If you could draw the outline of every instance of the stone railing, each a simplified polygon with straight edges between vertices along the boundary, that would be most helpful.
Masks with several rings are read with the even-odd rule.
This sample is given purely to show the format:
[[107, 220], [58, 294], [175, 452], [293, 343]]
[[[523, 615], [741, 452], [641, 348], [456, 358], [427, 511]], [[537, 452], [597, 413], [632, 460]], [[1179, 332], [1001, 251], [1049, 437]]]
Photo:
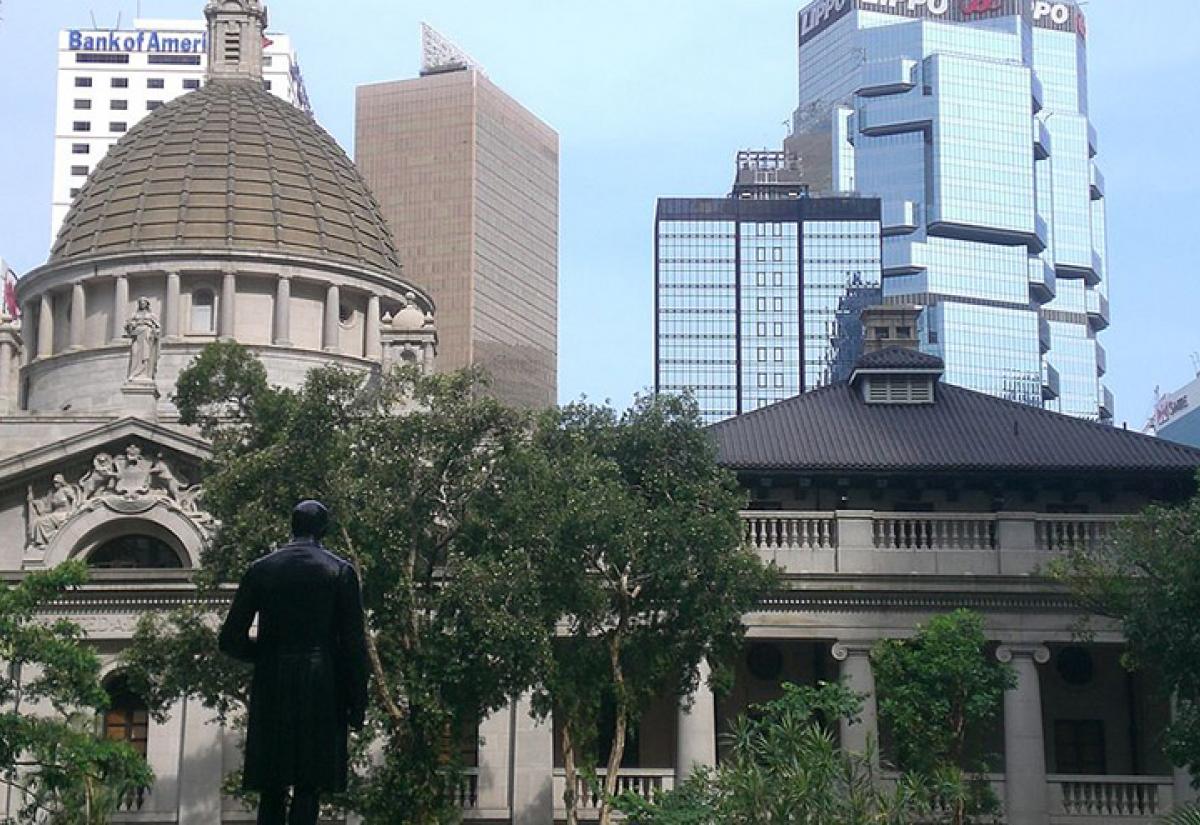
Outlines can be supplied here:
[[894, 514], [874, 514], [873, 519], [873, 541], [875, 549], [924, 550], [991, 550], [996, 548], [996, 519], [995, 515], [898, 513]]
[[1051, 819], [1056, 822], [1066, 822], [1090, 817], [1093, 821], [1106, 822], [1115, 819], [1150, 822], [1170, 811], [1173, 805], [1173, 783], [1171, 777], [1145, 776], [1105, 776], [1049, 775], [1049, 783]]
[[[629, 792], [648, 800], [652, 799], [656, 793], [673, 789], [675, 776], [674, 768], [621, 768], [617, 781], [617, 795]], [[601, 799], [599, 789], [592, 787], [585, 777], [577, 775], [576, 790], [581, 815], [587, 817], [598, 809]], [[556, 812], [561, 814], [563, 810], [563, 798], [566, 787], [565, 771], [557, 768], [554, 773], [553, 789]], [[599, 783], [603, 784], [607, 771], [599, 768], [596, 772]]]
[[461, 809], [470, 810], [477, 808], [479, 803], [479, 773], [477, 768], [469, 768], [464, 770], [459, 778], [459, 783], [456, 790], [456, 801]]
[[1024, 512], [968, 513], [941, 512], [929, 513], [841, 510], [837, 511], [743, 511], [746, 542], [766, 560], [776, 563], [785, 573], [937, 573], [987, 575], [1030, 574], [1042, 568], [1050, 556], [1078, 549], [1092, 549], [1109, 540], [1124, 515], [1064, 515]]
[[1082, 515], [1039, 515], [1034, 524], [1038, 550], [1045, 552], [1062, 553], [1074, 551], [1085, 551], [1095, 549], [1111, 538], [1114, 530], [1120, 522], [1120, 517], [1113, 517]]

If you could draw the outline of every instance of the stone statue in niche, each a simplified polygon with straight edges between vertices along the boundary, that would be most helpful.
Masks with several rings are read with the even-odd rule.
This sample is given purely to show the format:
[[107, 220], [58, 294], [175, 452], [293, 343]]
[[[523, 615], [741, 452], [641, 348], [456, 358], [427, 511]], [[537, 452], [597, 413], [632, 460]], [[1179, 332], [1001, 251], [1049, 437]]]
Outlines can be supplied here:
[[131, 339], [131, 344], [127, 380], [132, 381], [152, 382], [156, 376], [159, 354], [161, 327], [157, 316], [152, 312], [149, 299], [144, 297], [138, 300], [137, 309], [131, 318], [125, 323], [125, 337]]
[[127, 514], [144, 512], [157, 505], [163, 505], [185, 516], [206, 534], [210, 534], [216, 521], [200, 507], [201, 485], [187, 483], [159, 451], [148, 457], [137, 443], [129, 443], [124, 451], [114, 456], [105, 452], [94, 454], [91, 468], [73, 485], [61, 474], [54, 475], [51, 489], [43, 496], [35, 496], [32, 485], [27, 492], [27, 548], [45, 548], [60, 530], [76, 515], [103, 507], [115, 512]]

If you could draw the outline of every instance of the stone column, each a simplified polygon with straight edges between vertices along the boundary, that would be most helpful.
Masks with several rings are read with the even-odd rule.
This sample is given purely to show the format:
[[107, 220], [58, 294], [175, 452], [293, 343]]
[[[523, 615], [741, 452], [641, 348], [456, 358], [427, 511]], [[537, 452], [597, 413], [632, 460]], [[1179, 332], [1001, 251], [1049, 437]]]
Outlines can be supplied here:
[[508, 805], [509, 778], [511, 769], [510, 756], [512, 752], [511, 736], [513, 725], [514, 706], [510, 704], [485, 718], [479, 726], [477, 808], [483, 816], [506, 816]]
[[53, 353], [54, 322], [52, 297], [48, 291], [41, 294], [37, 330], [37, 358], [43, 358], [50, 357]]
[[236, 273], [231, 269], [224, 271], [222, 281], [220, 299], [218, 331], [218, 337], [223, 340], [235, 340], [236, 300]]
[[20, 323], [25, 345], [21, 348], [21, 360], [22, 366], [28, 365], [34, 358], [36, 354], [36, 327], [32, 324], [36, 310], [34, 301], [27, 301], [22, 305]]
[[188, 698], [184, 707], [181, 725], [183, 729], [179, 752], [179, 825], [210, 825], [221, 822], [222, 797], [219, 791], [223, 777], [222, 728], [214, 723], [215, 714], [196, 700]]
[[[1200, 798], [1196, 788], [1192, 784], [1192, 778], [1188, 767], [1172, 766], [1173, 780], [1173, 807], [1177, 810], [1190, 805], [1195, 805]], [[1171, 707], [1172, 720], [1175, 719], [1177, 709], [1176, 700], [1172, 696]]]
[[340, 352], [340, 326], [339, 322], [340, 294], [339, 287], [335, 284], [330, 284], [327, 288], [324, 311], [324, 319], [322, 344], [324, 351], [333, 353]]
[[274, 305], [273, 326], [273, 344], [280, 346], [291, 346], [290, 331], [291, 275], [280, 275], [277, 280], [277, 287]]
[[13, 379], [13, 366], [17, 356], [22, 350], [20, 332], [16, 322], [5, 314], [0, 306], [0, 415], [15, 410], [18, 405], [18, 390]]
[[717, 755], [716, 739], [715, 702], [709, 680], [711, 669], [706, 661], [701, 661], [699, 668], [700, 681], [688, 707], [681, 703], [678, 711], [677, 726], [676, 783], [683, 783], [698, 767], [715, 767]]
[[179, 271], [167, 271], [166, 297], [163, 309], [163, 332], [165, 340], [174, 341], [180, 339], [181, 329], [181, 277]]
[[129, 302], [128, 281], [126, 275], [119, 275], [114, 278], [113, 304], [111, 320], [110, 339], [111, 343], [124, 343], [124, 326], [129, 314]]
[[72, 287], [69, 329], [70, 338], [69, 349], [74, 350], [83, 349], [85, 337], [86, 311], [86, 295], [85, 288], [82, 282], [76, 282]]
[[1049, 818], [1049, 799], [1046, 773], [1040, 683], [1037, 665], [1049, 662], [1050, 652], [1045, 646], [1036, 644], [1002, 645], [995, 654], [999, 660], [1012, 666], [1017, 678], [1017, 685], [1004, 694], [1004, 727], [1006, 782], [1006, 824], [1011, 825], [1047, 825]]
[[371, 294], [368, 299], [367, 311], [365, 323], [365, 332], [364, 355], [368, 360], [382, 361], [381, 320], [380, 295]]
[[878, 760], [878, 727], [876, 691], [872, 668], [869, 656], [874, 643], [870, 641], [853, 640], [834, 643], [831, 651], [833, 656], [840, 664], [840, 678], [855, 694], [865, 694], [859, 720], [856, 724], [844, 719], [840, 723], [840, 742], [843, 750], [854, 753], [866, 753], [870, 745], [873, 750], [873, 760]]
[[532, 716], [530, 699], [526, 695], [518, 701], [513, 710], [512, 756], [510, 762], [513, 766], [511, 807], [513, 823], [552, 824], [555, 805], [553, 782], [553, 726], [551, 718], [540, 722]]

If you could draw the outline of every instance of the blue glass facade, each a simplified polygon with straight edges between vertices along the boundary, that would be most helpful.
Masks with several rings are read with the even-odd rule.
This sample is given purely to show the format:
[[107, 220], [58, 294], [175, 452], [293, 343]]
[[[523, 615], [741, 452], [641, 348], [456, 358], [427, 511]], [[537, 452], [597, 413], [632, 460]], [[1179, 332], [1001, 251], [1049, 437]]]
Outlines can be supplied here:
[[797, 146], [827, 145], [828, 157], [801, 166], [832, 164], [835, 189], [882, 198], [883, 292], [887, 301], [924, 305], [921, 348], [945, 358], [948, 382], [1094, 420], [1112, 420], [1112, 399], [1101, 381], [1106, 363], [1096, 335], [1108, 325], [1104, 183], [1096, 163], [1097, 137], [1087, 115], [1086, 26], [1082, 12], [1072, 3], [995, 0], [983, 3], [954, 0], [817, 0], [800, 13], [800, 92], [792, 139]]
[[696, 199], [660, 199], [655, 230], [656, 392], [693, 392], [709, 424], [792, 396], [845, 377], [862, 348], [862, 332], [857, 316], [862, 307], [881, 302], [880, 205], [878, 199], [844, 198], [780, 200]]

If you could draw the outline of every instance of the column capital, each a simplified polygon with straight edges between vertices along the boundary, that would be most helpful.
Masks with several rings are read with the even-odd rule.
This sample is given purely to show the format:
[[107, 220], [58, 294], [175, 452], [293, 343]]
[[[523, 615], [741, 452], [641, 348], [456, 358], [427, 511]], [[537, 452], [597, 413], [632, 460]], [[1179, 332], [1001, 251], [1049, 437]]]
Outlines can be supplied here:
[[840, 640], [832, 645], [831, 654], [836, 661], [843, 662], [852, 657], [868, 657], [878, 640]]
[[284, 281], [291, 281], [294, 279], [294, 275], [291, 273], [285, 273], [281, 272], [276, 274], [277, 280]]
[[998, 647], [995, 653], [997, 660], [1006, 664], [1010, 663], [1016, 658], [1030, 658], [1038, 664], [1046, 664], [1050, 659], [1050, 651], [1045, 645], [1038, 643], [1014, 643], [1012, 644], [1003, 644]]

